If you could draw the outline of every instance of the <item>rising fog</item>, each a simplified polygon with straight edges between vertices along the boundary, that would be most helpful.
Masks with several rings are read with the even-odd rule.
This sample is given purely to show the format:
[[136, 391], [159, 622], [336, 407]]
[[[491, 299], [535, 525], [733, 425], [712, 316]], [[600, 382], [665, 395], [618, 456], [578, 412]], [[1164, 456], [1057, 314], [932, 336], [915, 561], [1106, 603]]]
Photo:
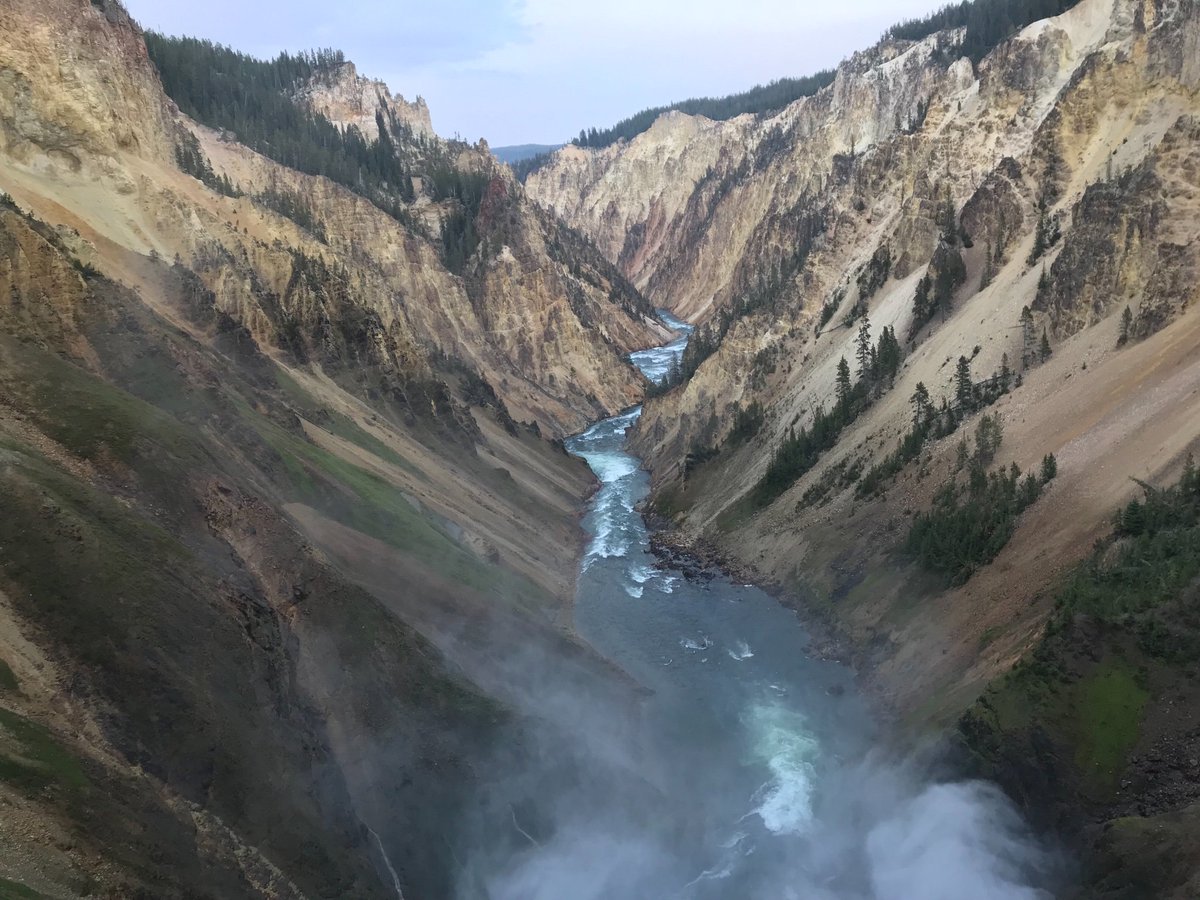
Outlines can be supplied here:
[[[603, 483], [584, 522], [592, 537], [579, 582], [574, 621], [591, 646], [632, 676], [590, 677], [526, 646], [493, 670], [489, 690], [512, 699], [524, 714], [481, 778], [487, 784], [455, 836], [457, 900], [632, 900], [666, 898], [756, 900], [1048, 900], [1057, 858], [1043, 849], [999, 790], [985, 783], [946, 780], [930, 764], [898, 760], [888, 750], [846, 668], [805, 655], [806, 636], [793, 615], [758, 590], [723, 579], [687, 581], [657, 564], [637, 505], [647, 492], [646, 476], [622, 445], [637, 411], [600, 423], [568, 445], [589, 462]], [[646, 371], [665, 372], [680, 343], [636, 360]]]

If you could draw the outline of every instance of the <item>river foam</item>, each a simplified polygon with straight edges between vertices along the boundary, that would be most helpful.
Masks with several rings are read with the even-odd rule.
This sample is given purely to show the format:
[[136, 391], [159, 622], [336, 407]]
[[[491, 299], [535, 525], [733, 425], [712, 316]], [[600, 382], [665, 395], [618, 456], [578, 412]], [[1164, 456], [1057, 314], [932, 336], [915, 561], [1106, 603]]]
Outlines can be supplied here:
[[816, 777], [814, 766], [821, 748], [802, 714], [779, 703], [767, 703], [754, 706], [747, 715], [747, 727], [755, 757], [769, 768], [772, 778], [762, 786], [757, 796], [758, 802], [754, 812], [770, 832], [779, 835], [797, 835], [807, 832], [813, 821], [812, 799]]

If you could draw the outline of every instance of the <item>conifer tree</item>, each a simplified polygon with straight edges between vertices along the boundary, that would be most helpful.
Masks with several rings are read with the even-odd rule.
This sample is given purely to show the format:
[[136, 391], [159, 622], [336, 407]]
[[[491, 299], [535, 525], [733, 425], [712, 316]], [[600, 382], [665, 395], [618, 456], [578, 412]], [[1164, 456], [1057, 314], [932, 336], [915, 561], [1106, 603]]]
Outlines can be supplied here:
[[864, 317], [860, 325], [856, 341], [856, 356], [858, 364], [858, 375], [860, 379], [870, 378], [871, 372], [871, 359], [872, 347], [869, 318]]
[[1131, 329], [1133, 318], [1130, 307], [1127, 305], [1124, 309], [1121, 317], [1117, 345], [1122, 346], [1128, 342], [1131, 333]]
[[837, 368], [836, 385], [836, 395], [839, 407], [844, 411], [848, 408], [849, 404], [851, 385], [850, 368], [844, 356], [840, 358]]
[[1041, 470], [1041, 480], [1044, 485], [1055, 477], [1057, 473], [1057, 462], [1054, 454], [1048, 454], [1042, 459]]
[[1043, 363], [1049, 359], [1052, 353], [1051, 345], [1049, 343], [1047, 330], [1044, 327], [1040, 343], [1039, 352], [1040, 358]]
[[1022, 310], [1020, 320], [1022, 335], [1022, 368], [1027, 370], [1034, 360], [1035, 330], [1033, 315], [1030, 308], [1027, 304]]
[[960, 356], [956, 367], [955, 380], [955, 399], [960, 413], [968, 412], [973, 406], [973, 385], [969, 360], [964, 356]]
[[913, 424], [914, 430], [921, 430], [927, 422], [932, 412], [932, 404], [930, 394], [923, 382], [918, 382], [910, 401], [913, 407]]

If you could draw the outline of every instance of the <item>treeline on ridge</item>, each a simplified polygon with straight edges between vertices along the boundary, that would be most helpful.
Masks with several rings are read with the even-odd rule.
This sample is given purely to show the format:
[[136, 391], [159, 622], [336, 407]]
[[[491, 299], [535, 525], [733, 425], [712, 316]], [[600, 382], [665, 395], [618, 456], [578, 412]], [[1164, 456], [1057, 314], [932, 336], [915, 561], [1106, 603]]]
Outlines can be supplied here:
[[[965, 56], [977, 63], [1001, 42], [1034, 21], [1058, 15], [1074, 7], [1080, 0], [965, 0], [945, 6], [924, 18], [905, 20], [891, 27], [884, 35], [885, 39], [920, 40], [943, 29], [965, 28], [963, 42], [953, 49], [956, 56]], [[670, 111], [679, 111], [716, 120], [726, 120], [745, 113], [762, 114], [778, 110], [803, 97], [813, 95], [834, 80], [836, 69], [827, 69], [805, 77], [778, 79], [729, 96], [696, 98], [643, 110], [606, 129], [584, 129], [572, 142], [580, 147], [603, 148], [623, 139], [631, 139], [646, 131], [661, 114]]]
[[315, 76], [345, 63], [341, 51], [323, 50], [296, 54], [282, 53], [272, 60], [261, 60], [207, 40], [146, 32], [146, 45], [167, 93], [186, 114], [207, 126], [232, 132], [241, 143], [287, 167], [310, 175], [324, 176], [361, 195], [402, 222], [406, 220], [404, 204], [414, 199], [413, 175], [423, 176], [434, 199], [458, 199], [470, 218], [477, 213], [486, 177], [458, 171], [435, 143], [413, 133], [404, 122], [384, 122], [382, 114], [377, 114], [380, 137], [369, 142], [357, 127], [340, 128], [323, 115], [314, 113], [294, 101], [292, 94]]
[[836, 74], [834, 70], [828, 69], [801, 78], [781, 78], [764, 85], [759, 85], [743, 92], [722, 97], [693, 98], [677, 103], [646, 109], [606, 129], [584, 129], [572, 142], [579, 146], [594, 148], [606, 147], [623, 139], [631, 139], [646, 131], [661, 114], [670, 111], [678, 111], [691, 115], [697, 115], [716, 120], [727, 120], [746, 113], [761, 114], [781, 109], [800, 98], [813, 95], [832, 82]]
[[965, 56], [977, 63], [999, 44], [1024, 27], [1038, 20], [1059, 15], [1077, 5], [1080, 0], [964, 0], [956, 4], [948, 4], [925, 18], [904, 20], [891, 28], [885, 33], [886, 38], [906, 40], [920, 40], [939, 31], [961, 28], [966, 29], [963, 41], [955, 50], [957, 56]]

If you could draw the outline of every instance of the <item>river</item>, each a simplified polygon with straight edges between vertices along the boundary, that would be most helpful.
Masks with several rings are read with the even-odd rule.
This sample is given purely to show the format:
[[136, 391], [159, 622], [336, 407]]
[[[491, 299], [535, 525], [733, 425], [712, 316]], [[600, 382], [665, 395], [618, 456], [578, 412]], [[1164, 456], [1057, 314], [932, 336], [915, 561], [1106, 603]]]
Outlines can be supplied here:
[[[580, 758], [597, 761], [573, 770], [551, 765], [542, 777], [541, 811], [556, 823], [549, 839], [535, 840], [487, 878], [487, 894], [497, 900], [631, 900], [656, 898], [752, 900], [1033, 900], [1050, 896], [1036, 886], [1050, 867], [1003, 796], [987, 784], [936, 780], [884, 752], [870, 712], [847, 667], [807, 656], [808, 637], [796, 616], [758, 589], [720, 576], [698, 583], [661, 566], [649, 548], [649, 533], [637, 507], [650, 489], [639, 459], [625, 450], [625, 435], [641, 413], [639, 407], [600, 422], [566, 443], [569, 451], [585, 459], [601, 483], [583, 521], [590, 538], [578, 582], [574, 621], [580, 636], [649, 691], [633, 733], [601, 710], [582, 732]], [[633, 354], [631, 359], [650, 379], [660, 379], [684, 350], [690, 328], [663, 313], [678, 335], [669, 345]]]

